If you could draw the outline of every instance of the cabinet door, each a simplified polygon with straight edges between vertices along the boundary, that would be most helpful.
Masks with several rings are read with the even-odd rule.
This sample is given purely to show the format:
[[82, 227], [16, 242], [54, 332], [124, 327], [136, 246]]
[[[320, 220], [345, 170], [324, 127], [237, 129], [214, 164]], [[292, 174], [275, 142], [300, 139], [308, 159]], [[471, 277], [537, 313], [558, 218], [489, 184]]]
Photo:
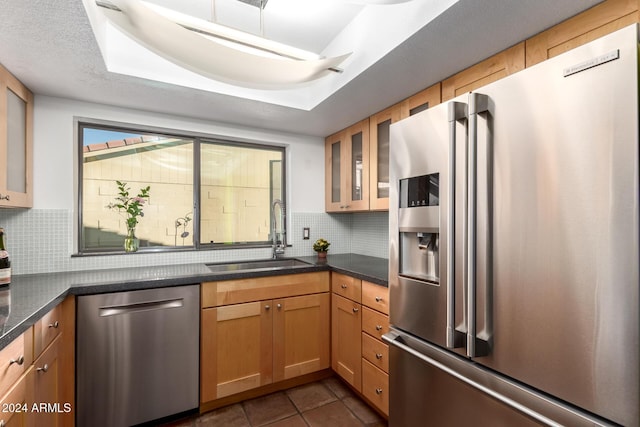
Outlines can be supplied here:
[[4, 395], [0, 401], [0, 406], [3, 410], [0, 414], [0, 426], [9, 427], [24, 427], [34, 425], [34, 423], [30, 423], [28, 418], [31, 409], [30, 402], [30, 397], [33, 396], [34, 378], [34, 371], [31, 369], [15, 383], [9, 391]]
[[[33, 399], [30, 403], [31, 410], [29, 415], [33, 420], [33, 425], [54, 427], [60, 425], [60, 417], [65, 408], [64, 404], [69, 402], [63, 402], [61, 396], [61, 389], [60, 385], [61, 377], [60, 373], [61, 361], [61, 339], [59, 335], [34, 363], [34, 388]], [[32, 408], [38, 408], [35, 412]]]
[[365, 211], [369, 209], [369, 120], [368, 118], [351, 126], [343, 131], [326, 138], [325, 143], [325, 211], [330, 212], [340, 212]]
[[272, 382], [272, 300], [232, 305], [202, 310], [201, 327], [201, 401], [206, 402], [258, 387]]
[[370, 159], [369, 150], [370, 144], [369, 123], [369, 119], [364, 120], [355, 124], [347, 129], [346, 136], [347, 143], [346, 147], [348, 151], [346, 156], [349, 161], [347, 170], [345, 187], [347, 196], [344, 211], [365, 211], [369, 209], [369, 185]]
[[361, 389], [361, 305], [352, 301], [334, 294], [332, 296], [332, 369], [359, 392]]
[[325, 143], [325, 210], [328, 212], [339, 212], [343, 211], [345, 203], [344, 202], [346, 196], [343, 182], [345, 178], [346, 169], [345, 148], [346, 144], [345, 137], [345, 132], [340, 132], [326, 138]]
[[474, 90], [493, 82], [515, 73], [525, 68], [525, 42], [520, 43], [493, 56], [458, 73], [442, 82], [442, 101], [444, 102], [464, 93]]
[[390, 125], [400, 120], [401, 114], [401, 106], [399, 104], [374, 115], [370, 119], [370, 187], [369, 191], [370, 199], [370, 210], [389, 210], [389, 169]]
[[0, 206], [9, 207], [32, 207], [32, 160], [33, 94], [2, 66], [0, 66]]
[[529, 67], [608, 34], [617, 30], [638, 22], [638, 1], [628, 1], [608, 0], [601, 3], [561, 23], [526, 40], [526, 66]]
[[402, 101], [401, 106], [401, 115], [400, 119], [404, 119], [441, 103], [441, 83], [438, 83]]
[[274, 350], [274, 382], [280, 381], [324, 369], [330, 367], [330, 298], [329, 293], [323, 293], [282, 299], [274, 301]]

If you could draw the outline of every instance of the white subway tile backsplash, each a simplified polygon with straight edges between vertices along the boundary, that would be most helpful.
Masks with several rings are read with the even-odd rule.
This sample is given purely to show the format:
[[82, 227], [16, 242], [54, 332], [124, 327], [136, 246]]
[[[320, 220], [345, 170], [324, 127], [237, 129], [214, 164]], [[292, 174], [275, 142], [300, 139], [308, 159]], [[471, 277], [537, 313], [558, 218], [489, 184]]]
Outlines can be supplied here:
[[[5, 229], [7, 248], [10, 254], [13, 274], [26, 274], [157, 265], [205, 262], [221, 262], [233, 260], [262, 259], [271, 257], [271, 248], [235, 249], [199, 251], [183, 251], [164, 253], [143, 253], [102, 256], [73, 256], [74, 246], [74, 211], [59, 209], [0, 209], [0, 226]], [[290, 246], [286, 251], [286, 256], [304, 256], [315, 255], [312, 246], [315, 239], [324, 238], [331, 243], [330, 254], [351, 253], [388, 258], [388, 213], [382, 212], [347, 214], [301, 213], [292, 212], [289, 216], [287, 241]], [[310, 228], [310, 240], [303, 240], [302, 230], [305, 226]]]

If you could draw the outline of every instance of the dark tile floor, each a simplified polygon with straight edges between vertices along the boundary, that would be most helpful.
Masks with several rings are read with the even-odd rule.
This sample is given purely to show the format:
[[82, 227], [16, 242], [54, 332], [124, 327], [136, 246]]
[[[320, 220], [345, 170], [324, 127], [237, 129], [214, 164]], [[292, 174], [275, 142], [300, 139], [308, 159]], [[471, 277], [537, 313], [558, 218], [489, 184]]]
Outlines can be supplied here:
[[334, 377], [232, 405], [198, 416], [194, 416], [168, 424], [165, 427], [179, 427], [214, 426], [221, 427], [256, 427], [260, 426], [281, 427], [375, 427], [387, 427], [387, 422], [357, 396], [337, 378]]

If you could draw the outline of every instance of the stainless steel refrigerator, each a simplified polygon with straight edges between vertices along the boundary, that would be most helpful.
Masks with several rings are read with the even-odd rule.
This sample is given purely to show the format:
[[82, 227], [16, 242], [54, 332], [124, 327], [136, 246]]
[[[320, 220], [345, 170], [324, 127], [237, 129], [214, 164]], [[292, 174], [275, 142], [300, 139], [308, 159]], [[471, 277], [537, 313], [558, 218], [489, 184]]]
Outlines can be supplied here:
[[613, 425], [638, 426], [640, 405], [639, 228], [638, 26], [634, 25], [391, 125], [390, 248], [390, 333], [383, 337], [390, 344], [390, 427], [441, 426]]

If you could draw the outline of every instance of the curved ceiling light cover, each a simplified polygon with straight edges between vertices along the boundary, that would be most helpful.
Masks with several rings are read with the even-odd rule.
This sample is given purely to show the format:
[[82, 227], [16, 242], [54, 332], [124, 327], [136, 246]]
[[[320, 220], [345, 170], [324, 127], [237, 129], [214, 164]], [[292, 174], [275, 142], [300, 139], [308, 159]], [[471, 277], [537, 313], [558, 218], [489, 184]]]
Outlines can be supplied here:
[[102, 8], [106, 17], [123, 32], [151, 51], [183, 67], [206, 77], [232, 84], [261, 89], [276, 89], [309, 82], [333, 73], [330, 69], [336, 67], [351, 54], [316, 60], [302, 60], [270, 58], [241, 51], [227, 46], [188, 30], [157, 13], [136, 0], [110, 0], [120, 11]]

